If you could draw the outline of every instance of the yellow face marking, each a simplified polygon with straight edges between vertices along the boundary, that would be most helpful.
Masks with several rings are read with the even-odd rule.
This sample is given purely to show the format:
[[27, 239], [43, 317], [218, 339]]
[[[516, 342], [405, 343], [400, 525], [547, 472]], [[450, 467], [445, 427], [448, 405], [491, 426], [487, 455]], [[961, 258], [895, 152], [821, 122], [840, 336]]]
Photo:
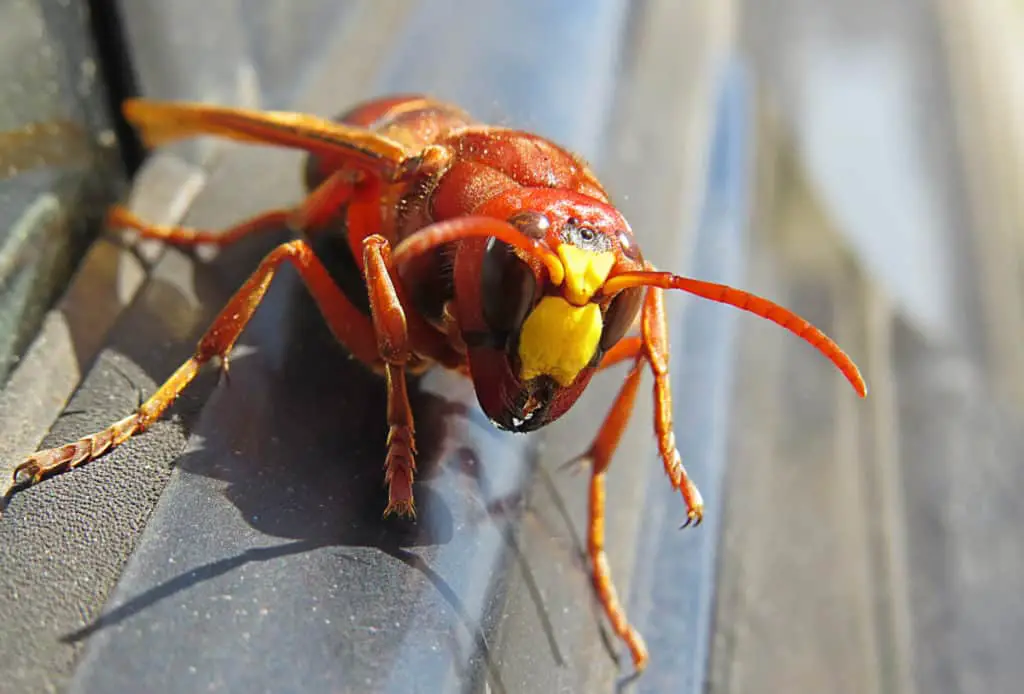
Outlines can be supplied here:
[[591, 360], [597, 347], [603, 327], [599, 305], [591, 303], [576, 307], [559, 296], [545, 296], [526, 318], [520, 335], [519, 354], [521, 365], [520, 378], [525, 381], [543, 375], [548, 375], [563, 387], [570, 386], [579, 373]]
[[603, 285], [615, 263], [615, 254], [609, 251], [598, 253], [584, 250], [567, 243], [562, 243], [556, 250], [565, 270], [566, 295], [573, 304], [582, 305], [588, 302], [599, 288]]

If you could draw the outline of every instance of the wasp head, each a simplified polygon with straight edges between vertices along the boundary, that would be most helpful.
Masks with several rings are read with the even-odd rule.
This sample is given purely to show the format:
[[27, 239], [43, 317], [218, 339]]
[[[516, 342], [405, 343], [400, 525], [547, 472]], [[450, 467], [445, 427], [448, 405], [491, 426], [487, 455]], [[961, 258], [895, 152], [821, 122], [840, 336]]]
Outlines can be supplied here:
[[[607, 279], [617, 273], [642, 269], [644, 264], [625, 218], [613, 207], [583, 196], [532, 191], [505, 220], [523, 236], [537, 243], [532, 252], [493, 237], [480, 242], [478, 251], [463, 268], [456, 266], [457, 288], [472, 286], [479, 300], [466, 303], [464, 293], [458, 297], [463, 311], [476, 314], [461, 322], [475, 389], [485, 413], [500, 427], [514, 431], [532, 431], [558, 418], [572, 406], [588, 383], [604, 353], [623, 337], [639, 315], [644, 287], [631, 287], [610, 295], [601, 291]], [[476, 271], [459, 274], [473, 266]]]

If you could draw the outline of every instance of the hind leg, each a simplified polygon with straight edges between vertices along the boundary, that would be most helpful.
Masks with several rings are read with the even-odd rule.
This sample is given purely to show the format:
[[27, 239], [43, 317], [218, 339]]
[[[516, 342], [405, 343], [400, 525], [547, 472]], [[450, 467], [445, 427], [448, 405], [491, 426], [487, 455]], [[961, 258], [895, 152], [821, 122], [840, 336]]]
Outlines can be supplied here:
[[353, 354], [369, 360], [378, 359], [376, 342], [371, 321], [353, 306], [333, 282], [326, 270], [304, 241], [293, 241], [280, 246], [267, 255], [258, 268], [224, 307], [199, 342], [193, 355], [132, 414], [101, 431], [82, 438], [76, 442], [35, 453], [14, 470], [15, 485], [30, 485], [50, 475], [62, 472], [96, 459], [135, 435], [146, 430], [164, 413], [191, 382], [205, 363], [218, 356], [225, 366], [231, 350], [262, 300], [272, 280], [283, 263], [288, 262], [295, 266], [337, 339], [347, 346]]
[[189, 246], [208, 245], [225, 246], [255, 234], [280, 231], [286, 227], [292, 212], [288, 210], [274, 210], [261, 214], [242, 223], [222, 231], [203, 230], [186, 227], [151, 224], [141, 219], [122, 205], [113, 205], [107, 213], [106, 222], [109, 227], [132, 229], [137, 232], [140, 238], [153, 239], [179, 246]]

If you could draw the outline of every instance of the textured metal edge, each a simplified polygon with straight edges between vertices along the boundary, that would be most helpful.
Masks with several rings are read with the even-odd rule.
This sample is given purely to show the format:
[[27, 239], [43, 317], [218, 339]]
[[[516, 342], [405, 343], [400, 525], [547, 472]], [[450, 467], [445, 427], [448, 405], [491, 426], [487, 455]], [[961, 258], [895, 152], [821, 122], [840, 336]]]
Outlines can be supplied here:
[[[163, 249], [151, 245], [136, 249], [109, 238], [100, 238], [87, 252], [69, 286], [53, 310], [48, 312], [39, 331], [0, 393], [0, 489], [8, 490], [14, 467], [38, 446], [101, 349], [105, 336], [145, 283], [149, 265], [157, 261]], [[144, 184], [136, 190], [153, 191], [143, 199], [137, 198], [130, 204], [137, 212], [161, 224], [177, 224], [204, 182], [204, 173], [173, 158], [157, 156], [149, 161], [138, 177]]]

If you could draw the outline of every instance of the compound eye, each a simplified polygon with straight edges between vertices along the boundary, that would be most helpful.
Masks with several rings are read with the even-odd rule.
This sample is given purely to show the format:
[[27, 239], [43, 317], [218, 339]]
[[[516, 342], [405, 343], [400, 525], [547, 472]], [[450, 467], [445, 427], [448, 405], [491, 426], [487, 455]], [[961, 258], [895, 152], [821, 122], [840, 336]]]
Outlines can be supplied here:
[[606, 351], [616, 344], [632, 326], [639, 312], [643, 299], [644, 287], [633, 287], [623, 290], [613, 298], [604, 316], [604, 325], [599, 345], [601, 352]]
[[534, 301], [537, 282], [532, 269], [517, 256], [511, 246], [491, 237], [487, 242], [482, 260], [481, 291], [483, 317], [489, 329], [503, 339], [518, 333], [526, 316]]
[[550, 220], [542, 213], [530, 211], [523, 211], [516, 214], [509, 219], [509, 223], [516, 227], [525, 235], [531, 238], [539, 240], [544, 238], [551, 225]]

